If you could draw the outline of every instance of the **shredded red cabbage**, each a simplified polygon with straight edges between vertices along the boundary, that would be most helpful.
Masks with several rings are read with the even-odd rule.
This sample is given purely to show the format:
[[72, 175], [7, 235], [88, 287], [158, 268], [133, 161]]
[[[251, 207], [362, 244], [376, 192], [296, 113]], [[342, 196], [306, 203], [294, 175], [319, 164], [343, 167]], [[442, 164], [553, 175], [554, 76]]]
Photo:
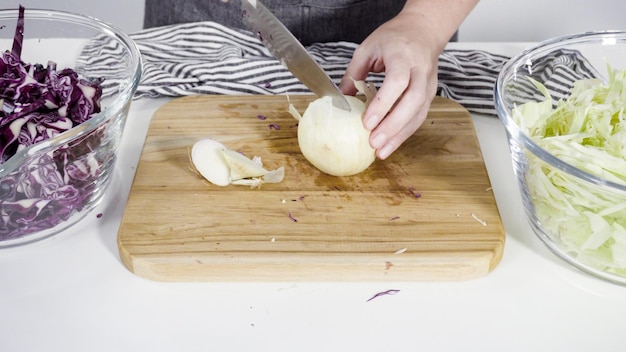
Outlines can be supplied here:
[[408, 190], [408, 192], [414, 196], [416, 198], [420, 198], [422, 196], [420, 192], [415, 191], [413, 187], [409, 187]]
[[388, 295], [394, 295], [401, 291], [396, 289], [395, 289], [392, 289], [380, 292], [379, 292], [374, 295], [365, 302], [368, 302], [372, 300], [381, 296]]
[[[46, 65], [25, 63], [21, 60], [24, 26], [24, 8], [20, 6], [12, 50], [3, 52], [0, 58], [0, 164], [5, 162], [22, 149], [56, 136], [87, 120], [95, 113], [100, 112], [101, 86], [102, 80], [91, 82], [80, 78], [74, 70], [68, 68], [58, 71], [55, 63], [50, 62]], [[16, 238], [26, 234], [53, 227], [69, 218], [75, 210], [81, 211], [93, 190], [92, 183], [100, 165], [89, 152], [98, 148], [100, 136], [88, 135], [52, 152], [41, 155], [24, 163], [20, 168], [0, 180], [0, 240]]]
[[16, 27], [12, 49], [12, 53], [17, 57], [21, 57], [21, 53], [23, 40], [24, 22], [24, 7], [20, 5], [18, 12], [18, 19]]

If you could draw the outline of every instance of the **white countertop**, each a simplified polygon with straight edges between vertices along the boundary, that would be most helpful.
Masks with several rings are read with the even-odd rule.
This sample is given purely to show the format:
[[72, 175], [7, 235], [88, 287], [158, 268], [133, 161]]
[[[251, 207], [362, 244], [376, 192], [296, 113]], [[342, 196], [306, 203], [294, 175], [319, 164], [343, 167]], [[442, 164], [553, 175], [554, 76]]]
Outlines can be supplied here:
[[[496, 118], [472, 115], [507, 236], [503, 259], [493, 272], [479, 279], [461, 282], [334, 283], [167, 283], [150, 281], [133, 275], [120, 262], [117, 250], [116, 235], [151, 116], [167, 99], [133, 101], [122, 144], [115, 177], [103, 202], [81, 222], [57, 236], [24, 246], [0, 250], [0, 351], [117, 351], [525, 351], [623, 351], [626, 326], [626, 288], [596, 279], [573, 269], [550, 253], [533, 233], [524, 216], [503, 128]], [[450, 47], [480, 49], [512, 56], [525, 47], [525, 43], [454, 43]], [[397, 288], [399, 293], [367, 301], [374, 293]]]

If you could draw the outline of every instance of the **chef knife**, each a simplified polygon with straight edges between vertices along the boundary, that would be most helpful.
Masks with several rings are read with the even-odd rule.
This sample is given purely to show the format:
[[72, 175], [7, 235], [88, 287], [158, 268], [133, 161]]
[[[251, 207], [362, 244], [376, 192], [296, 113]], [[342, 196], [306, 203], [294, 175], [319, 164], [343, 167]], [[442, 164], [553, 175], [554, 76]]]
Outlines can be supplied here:
[[256, 0], [242, 0], [242, 13], [244, 21], [251, 29], [255, 31], [268, 50], [298, 79], [319, 97], [328, 96], [332, 97], [332, 102], [335, 107], [350, 111], [350, 106], [347, 100], [330, 78], [311, 56], [304, 47], [294, 36], [263, 4]]

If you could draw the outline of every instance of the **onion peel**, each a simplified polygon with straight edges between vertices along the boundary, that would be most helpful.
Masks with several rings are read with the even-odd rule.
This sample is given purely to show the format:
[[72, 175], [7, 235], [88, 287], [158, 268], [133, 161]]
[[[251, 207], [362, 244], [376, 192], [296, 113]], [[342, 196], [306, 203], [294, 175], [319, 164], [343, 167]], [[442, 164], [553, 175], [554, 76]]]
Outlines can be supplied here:
[[255, 156], [251, 159], [240, 153], [227, 148], [224, 144], [209, 138], [204, 138], [196, 142], [193, 146], [190, 153], [191, 162], [195, 169], [200, 175], [213, 184], [218, 186], [239, 185], [246, 185], [252, 188], [260, 188], [263, 183], [278, 183], [282, 181], [284, 177], [284, 167], [280, 167], [274, 170], [268, 170], [264, 168], [260, 157]]

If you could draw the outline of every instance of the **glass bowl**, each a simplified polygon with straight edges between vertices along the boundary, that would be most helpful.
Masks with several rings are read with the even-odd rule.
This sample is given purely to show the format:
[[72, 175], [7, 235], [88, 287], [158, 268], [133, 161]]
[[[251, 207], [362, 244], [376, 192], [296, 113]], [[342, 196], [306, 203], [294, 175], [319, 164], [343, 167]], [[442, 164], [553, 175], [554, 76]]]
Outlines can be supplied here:
[[[0, 164], [0, 247], [8, 247], [27, 243], [54, 235], [76, 223], [94, 208], [101, 199], [112, 178], [118, 149], [131, 101], [141, 76], [141, 55], [133, 41], [119, 29], [97, 19], [77, 14], [57, 11], [28, 9], [24, 13], [24, 37], [21, 58], [24, 63], [46, 65], [51, 61], [55, 63], [58, 71], [67, 68], [74, 69], [82, 79], [102, 82], [101, 110], [89, 119], [66, 131], [22, 149]], [[18, 9], [0, 10], [0, 51], [11, 51], [18, 17]]]
[[[540, 129], [530, 120], [545, 121], [545, 114], [528, 110], [521, 119], [511, 111], [528, 102], [546, 101], [545, 93], [551, 97], [547, 104], [549, 110], [556, 108], [558, 99], [567, 99], [574, 82], [584, 79], [596, 78], [605, 84], [609, 77], [609, 67], [616, 71], [626, 69], [626, 31], [603, 31], [578, 34], [554, 38], [527, 49], [509, 61], [500, 72], [495, 89], [495, 103], [498, 116], [505, 126], [515, 174], [517, 178], [526, 215], [535, 233], [553, 253], [577, 269], [613, 283], [626, 284], [626, 201], [626, 175], [617, 176], [600, 171], [603, 158], [590, 158], [584, 153], [571, 153], [568, 132], [539, 139], [536, 134]], [[547, 90], [543, 93], [530, 81], [529, 77], [543, 84]], [[587, 132], [599, 118], [590, 118], [584, 125]], [[626, 160], [626, 137], [624, 143], [619, 159]], [[622, 99], [626, 99], [626, 92], [622, 92]], [[593, 144], [590, 139], [583, 142]]]

